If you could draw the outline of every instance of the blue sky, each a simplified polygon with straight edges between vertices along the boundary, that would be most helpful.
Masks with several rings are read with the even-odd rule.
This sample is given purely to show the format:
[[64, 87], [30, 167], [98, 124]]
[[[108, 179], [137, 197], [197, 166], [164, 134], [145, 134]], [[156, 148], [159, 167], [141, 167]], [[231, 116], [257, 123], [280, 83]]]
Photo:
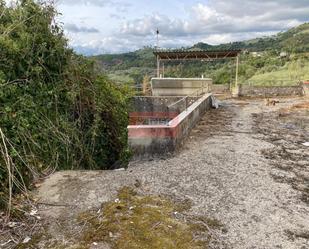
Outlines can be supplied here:
[[88, 54], [117, 53], [131, 51], [147, 46], [155, 46], [155, 31], [158, 26], [160, 32], [160, 46], [171, 48], [193, 45], [198, 42], [205, 42], [211, 44], [217, 44], [269, 35], [291, 28], [309, 20], [309, 0], [303, 0], [205, 0], [198, 1], [190, 0], [98, 0], [56, 0], [56, 8], [63, 14], [58, 18], [64, 25], [65, 32], [69, 38], [71, 46], [81, 53]]

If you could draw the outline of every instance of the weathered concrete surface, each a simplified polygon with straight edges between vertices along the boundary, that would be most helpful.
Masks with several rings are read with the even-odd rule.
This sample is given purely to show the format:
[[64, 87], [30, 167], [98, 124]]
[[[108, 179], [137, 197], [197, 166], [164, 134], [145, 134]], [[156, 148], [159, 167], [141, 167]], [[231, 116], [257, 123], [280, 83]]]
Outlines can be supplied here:
[[[239, 85], [239, 95], [241, 96], [252, 97], [265, 97], [296, 96], [300, 96], [305, 95], [309, 96], [309, 82], [304, 82], [304, 84], [302, 85], [288, 86], [271, 86], [269, 87], [259, 86]], [[228, 93], [230, 92], [230, 85], [228, 84], [213, 84], [211, 87], [211, 92], [215, 94], [219, 94]]]
[[132, 98], [131, 106], [132, 104], [132, 111], [137, 112], [164, 112], [168, 111], [168, 106], [174, 103], [183, 98], [183, 96], [167, 96], [163, 97], [147, 96], [136, 96]]
[[165, 123], [169, 121], [177, 116], [180, 112], [178, 108], [170, 109], [168, 106], [178, 101], [184, 97], [181, 96], [177, 97], [177, 96], [156, 97], [150, 96], [134, 96], [131, 101], [131, 110], [129, 114], [129, 124], [132, 125], [150, 124], [152, 119], [163, 119]]
[[239, 96], [252, 97], [262, 97], [293, 96], [302, 96], [304, 91], [302, 85], [288, 86], [255, 86], [243, 85], [239, 85]]
[[212, 94], [205, 94], [198, 99], [186, 109], [166, 124], [154, 125], [128, 125], [129, 145], [135, 158], [148, 158], [154, 156], [163, 156], [168, 153], [172, 153], [181, 146], [182, 141], [184, 140], [195, 125], [201, 119], [205, 112], [211, 108], [212, 100]]
[[228, 84], [212, 84], [211, 88], [211, 92], [214, 94], [219, 94], [226, 93], [230, 92], [230, 85]]
[[198, 97], [189, 97], [185, 100], [183, 96], [167, 96], [163, 97], [145, 96], [134, 96], [131, 101], [131, 110], [129, 114], [130, 120], [129, 125], [134, 125], [149, 124], [150, 119], [163, 119], [167, 123], [174, 118], [188, 107], [198, 99]]
[[212, 79], [208, 78], [152, 78], [151, 83], [152, 92], [153, 96], [184, 96], [191, 95], [202, 89], [203, 89], [204, 93], [210, 92], [211, 87], [212, 83]]
[[[170, 195], [182, 200], [187, 198], [191, 200], [193, 205], [189, 213], [203, 215], [219, 219], [226, 226], [226, 233], [218, 234], [217, 242], [213, 244], [212, 248], [259, 249], [304, 249], [309, 248], [309, 239], [298, 237], [291, 238], [286, 231], [292, 230], [309, 231], [309, 206], [300, 200], [298, 191], [292, 188], [290, 184], [276, 182], [272, 176], [273, 168], [269, 160], [262, 155], [261, 150], [268, 150], [274, 148], [272, 144], [264, 141], [262, 135], [254, 132], [254, 124], [252, 115], [277, 110], [303, 100], [297, 99], [292, 100], [286, 99], [276, 107], [266, 107], [263, 101], [245, 101], [227, 100], [221, 109], [208, 111], [198, 126], [194, 129], [183, 150], [173, 157], [164, 160], [142, 161], [131, 162], [127, 171], [82, 172], [58, 172], [46, 180], [38, 191], [37, 196], [41, 202], [59, 204], [64, 206], [41, 206], [39, 212], [43, 219], [50, 221], [50, 229], [55, 237], [65, 240], [65, 231], [73, 233], [78, 236], [80, 229], [74, 222], [75, 214], [90, 208], [99, 208], [102, 202], [115, 199], [117, 190], [123, 186], [133, 185], [138, 180], [141, 184], [140, 191], [146, 194], [155, 194]], [[57, 223], [66, 224], [60, 229]]]

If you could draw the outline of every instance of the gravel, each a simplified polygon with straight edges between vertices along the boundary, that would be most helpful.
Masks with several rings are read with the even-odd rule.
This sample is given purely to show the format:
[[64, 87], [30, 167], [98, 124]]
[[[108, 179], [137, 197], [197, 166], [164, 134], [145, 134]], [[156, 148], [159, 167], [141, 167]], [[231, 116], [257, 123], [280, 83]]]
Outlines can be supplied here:
[[132, 186], [137, 182], [141, 183], [138, 190], [146, 194], [167, 195], [180, 200], [191, 200], [192, 206], [188, 214], [210, 217], [218, 220], [226, 227], [214, 237], [212, 243], [212, 248], [235, 248], [240, 249], [285, 248], [309, 248], [309, 241], [306, 234], [309, 229], [309, 206], [299, 198], [300, 193], [287, 182], [276, 181], [273, 176], [275, 174], [289, 178], [290, 174], [281, 170], [274, 171], [274, 159], [267, 158], [263, 152], [273, 150], [277, 145], [265, 140], [265, 135], [256, 129], [256, 118], [262, 113], [275, 112], [282, 108], [304, 100], [300, 99], [283, 99], [276, 107], [266, 107], [262, 100], [224, 100], [220, 108], [207, 113], [192, 132], [181, 150], [169, 158], [131, 162], [127, 171], [99, 171], [95, 172], [75, 171], [57, 172], [44, 182], [37, 192], [35, 197], [45, 205], [40, 205], [39, 213], [46, 220], [50, 220], [50, 230], [54, 236], [61, 237], [67, 228], [59, 229], [55, 224], [60, 221], [66, 221], [71, 233], [78, 233], [74, 228], [74, 218], [79, 212], [98, 207], [104, 202], [111, 200], [115, 197], [118, 189], [123, 186]]

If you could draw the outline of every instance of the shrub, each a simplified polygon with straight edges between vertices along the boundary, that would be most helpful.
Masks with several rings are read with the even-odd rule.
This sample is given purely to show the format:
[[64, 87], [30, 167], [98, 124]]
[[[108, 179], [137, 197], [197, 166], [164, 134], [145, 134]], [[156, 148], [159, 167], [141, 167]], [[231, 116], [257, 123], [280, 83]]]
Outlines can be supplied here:
[[127, 143], [128, 103], [128, 91], [113, 84], [104, 76], [97, 75], [94, 69], [94, 63], [81, 56], [77, 56], [68, 46], [61, 27], [54, 20], [56, 13], [53, 6], [29, 0], [18, 1], [14, 7], [7, 7], [3, 0], [0, 0], [0, 144], [0, 207], [4, 208], [9, 203], [13, 194], [29, 187], [33, 178], [44, 174], [48, 174], [56, 169], [109, 169], [115, 164], [127, 163], [129, 155]]

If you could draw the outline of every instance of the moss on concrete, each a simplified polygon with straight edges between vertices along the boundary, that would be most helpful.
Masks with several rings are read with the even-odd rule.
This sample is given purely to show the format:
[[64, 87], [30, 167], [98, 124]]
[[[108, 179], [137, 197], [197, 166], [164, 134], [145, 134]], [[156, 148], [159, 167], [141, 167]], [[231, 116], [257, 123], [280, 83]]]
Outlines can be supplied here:
[[85, 244], [90, 245], [94, 242], [108, 242], [112, 248], [123, 249], [160, 249], [164, 248], [171, 249], [192, 249], [207, 248], [208, 241], [206, 238], [210, 236], [204, 236], [204, 240], [195, 239], [194, 235], [198, 233], [207, 233], [208, 226], [202, 222], [196, 223], [189, 223], [175, 217], [178, 211], [183, 211], [189, 208], [189, 202], [180, 203], [176, 203], [168, 199], [157, 196], [144, 196], [138, 195], [132, 188], [126, 187], [120, 190], [118, 194], [118, 198], [114, 201], [104, 204], [99, 212], [93, 213], [84, 213], [80, 215], [79, 220], [84, 221], [89, 225], [82, 238]]
[[28, 243], [16, 246], [21, 249], [25, 248], [84, 249], [97, 248], [94, 246], [101, 243], [110, 245], [106, 248], [117, 249], [199, 249], [207, 248], [211, 237], [209, 234], [210, 229], [218, 229], [223, 226], [216, 220], [210, 219], [206, 217], [200, 217], [184, 215], [191, 207], [191, 202], [187, 200], [176, 202], [166, 197], [151, 195], [140, 195], [132, 187], [125, 187], [119, 190], [116, 200], [111, 201], [103, 204], [99, 210], [93, 210], [80, 213], [77, 218], [76, 225], [81, 227], [81, 233], [73, 237], [65, 233], [62, 241], [58, 241], [50, 235], [46, 229], [42, 229], [40, 233], [35, 234]]

